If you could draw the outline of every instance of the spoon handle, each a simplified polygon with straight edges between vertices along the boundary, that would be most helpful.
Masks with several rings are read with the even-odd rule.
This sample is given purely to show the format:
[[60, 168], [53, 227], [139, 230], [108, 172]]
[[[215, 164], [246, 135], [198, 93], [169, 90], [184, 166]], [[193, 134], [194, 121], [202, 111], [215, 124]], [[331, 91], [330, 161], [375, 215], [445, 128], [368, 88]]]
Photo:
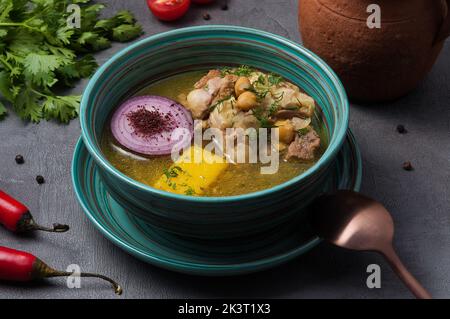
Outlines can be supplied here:
[[394, 271], [414, 295], [417, 299], [431, 299], [432, 297], [431, 295], [416, 279], [408, 270], [404, 265], [396, 253], [392, 246], [390, 246], [385, 249], [382, 252]]

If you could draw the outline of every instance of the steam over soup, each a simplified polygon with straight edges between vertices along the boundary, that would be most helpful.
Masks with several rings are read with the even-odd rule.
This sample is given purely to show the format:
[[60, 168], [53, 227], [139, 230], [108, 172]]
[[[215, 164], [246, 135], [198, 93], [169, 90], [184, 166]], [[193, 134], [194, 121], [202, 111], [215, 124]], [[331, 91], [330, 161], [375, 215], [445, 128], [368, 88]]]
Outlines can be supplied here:
[[289, 180], [310, 168], [322, 156], [327, 144], [327, 138], [322, 119], [316, 107], [315, 101], [296, 86], [275, 74], [262, 72], [246, 66], [227, 68], [182, 73], [151, 84], [116, 109], [111, 116], [111, 123], [105, 127], [101, 142], [102, 149], [107, 159], [122, 173], [144, 184], [169, 192], [191, 196], [229, 196], [249, 193], [273, 187]]

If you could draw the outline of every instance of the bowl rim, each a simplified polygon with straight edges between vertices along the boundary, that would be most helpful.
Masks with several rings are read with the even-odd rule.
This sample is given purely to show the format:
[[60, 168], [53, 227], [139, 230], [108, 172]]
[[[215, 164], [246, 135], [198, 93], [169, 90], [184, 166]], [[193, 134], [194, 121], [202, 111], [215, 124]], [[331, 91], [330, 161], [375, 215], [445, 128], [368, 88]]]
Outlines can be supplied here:
[[[327, 166], [340, 149], [345, 139], [348, 127], [349, 119], [349, 104], [346, 92], [341, 81], [333, 70], [324, 61], [311, 51], [299, 44], [282, 36], [256, 29], [244, 27], [227, 25], [209, 25], [207, 26], [196, 26], [181, 28], [152, 35], [136, 42], [118, 51], [102, 65], [97, 70], [89, 82], [83, 94], [80, 107], [80, 117], [81, 135], [89, 152], [98, 164], [109, 173], [132, 187], [158, 196], [165, 199], [188, 202], [203, 203], [219, 203], [232, 202], [238, 200], [248, 200], [272, 194], [289, 187], [311, 176], [316, 172]], [[301, 174], [285, 182], [270, 188], [254, 192], [238, 195], [218, 197], [207, 197], [189, 196], [180, 194], [176, 194], [157, 189], [137, 181], [119, 171], [105, 158], [101, 151], [96, 147], [89, 133], [86, 114], [89, 109], [88, 100], [104, 71], [106, 70], [119, 59], [125, 56], [131, 51], [148, 42], [154, 42], [170, 36], [180, 36], [194, 32], [205, 32], [207, 33], [215, 31], [241, 33], [270, 39], [291, 48], [301, 54], [306, 56], [314, 62], [326, 75], [330, 79], [333, 86], [337, 89], [338, 97], [343, 108], [342, 117], [342, 125], [336, 128], [334, 133], [335, 141], [334, 145], [329, 145], [319, 160], [311, 167]]]

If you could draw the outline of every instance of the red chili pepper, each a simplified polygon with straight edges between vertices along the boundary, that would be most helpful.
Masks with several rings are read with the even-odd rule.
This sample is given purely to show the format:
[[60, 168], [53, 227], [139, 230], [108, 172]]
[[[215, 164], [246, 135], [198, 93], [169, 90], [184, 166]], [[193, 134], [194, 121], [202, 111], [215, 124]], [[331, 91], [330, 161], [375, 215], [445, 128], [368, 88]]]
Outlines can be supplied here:
[[[69, 276], [73, 273], [56, 270], [50, 267], [38, 258], [29, 253], [0, 246], [0, 280], [22, 282], [37, 280], [45, 278]], [[122, 288], [114, 280], [102, 275], [90, 273], [81, 273], [79, 277], [93, 277], [102, 279], [111, 283], [116, 294], [120, 295], [122, 292]]]
[[4, 192], [0, 190], [0, 223], [6, 228], [14, 232], [26, 232], [30, 231], [37, 230], [52, 232], [65, 232], [69, 230], [69, 226], [60, 224], [53, 224], [53, 228], [44, 227], [37, 224], [36, 223], [33, 218], [27, 207], [9, 195]]

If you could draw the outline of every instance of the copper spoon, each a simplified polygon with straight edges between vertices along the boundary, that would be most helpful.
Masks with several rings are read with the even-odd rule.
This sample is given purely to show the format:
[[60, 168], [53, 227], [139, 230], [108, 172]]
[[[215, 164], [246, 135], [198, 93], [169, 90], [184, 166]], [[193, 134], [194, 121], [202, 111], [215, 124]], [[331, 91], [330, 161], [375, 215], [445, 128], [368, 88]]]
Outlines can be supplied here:
[[397, 255], [393, 247], [392, 243], [394, 232], [394, 226], [392, 218], [390, 214], [383, 205], [372, 199], [358, 193], [351, 191], [342, 190], [330, 195], [324, 195], [320, 197], [312, 204], [311, 223], [319, 236], [329, 242], [337, 246], [353, 250], [366, 251], [376, 251], [384, 256], [398, 276], [416, 297], [422, 299], [431, 299], [431, 295], [414, 277], [406, 268]]

